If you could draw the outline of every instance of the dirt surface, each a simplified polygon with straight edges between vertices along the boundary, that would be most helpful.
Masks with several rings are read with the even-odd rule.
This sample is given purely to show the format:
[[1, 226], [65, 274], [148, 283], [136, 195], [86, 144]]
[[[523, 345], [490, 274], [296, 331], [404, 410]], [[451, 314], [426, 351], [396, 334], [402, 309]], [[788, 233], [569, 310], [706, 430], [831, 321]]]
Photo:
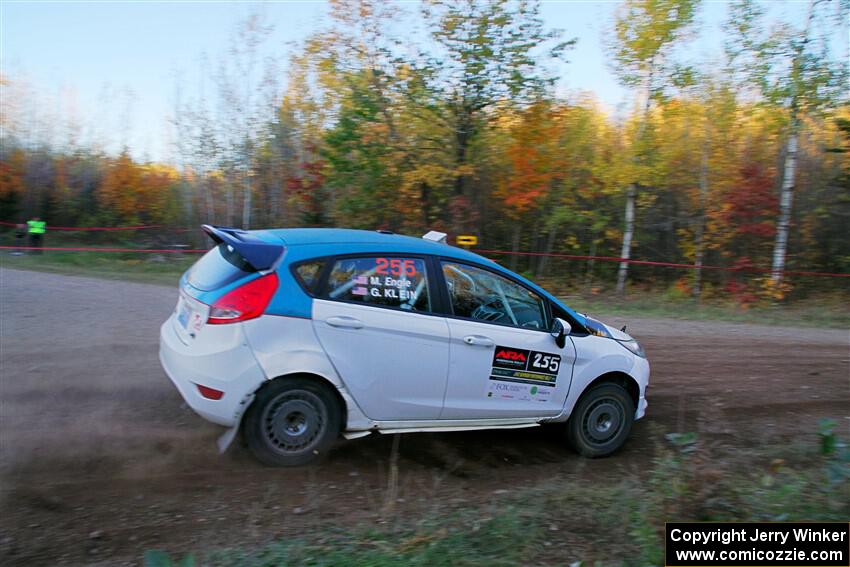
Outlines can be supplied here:
[[[220, 457], [213, 442], [222, 430], [189, 411], [161, 369], [157, 357], [159, 325], [169, 316], [176, 299], [176, 288], [0, 269], [0, 565], [138, 564], [145, 549], [164, 549], [175, 554], [226, 546], [259, 544], [283, 537], [309, 533], [319, 527], [379, 521], [387, 492], [387, 476], [392, 437], [378, 435], [342, 443], [321, 466], [283, 470], [262, 467], [239, 445]], [[647, 418], [637, 423], [625, 448], [610, 459], [591, 461], [575, 456], [552, 434], [538, 428], [508, 431], [404, 435], [400, 443], [398, 500], [394, 512], [410, 517], [490, 502], [515, 489], [551, 479], [608, 478], [649, 467], [655, 446], [666, 431], [692, 431], [742, 452], [759, 444], [794, 442], [813, 437], [821, 417], [835, 418], [845, 432], [850, 424], [850, 336], [847, 330], [779, 328], [726, 323], [629, 318], [629, 332], [644, 343], [653, 367]]]

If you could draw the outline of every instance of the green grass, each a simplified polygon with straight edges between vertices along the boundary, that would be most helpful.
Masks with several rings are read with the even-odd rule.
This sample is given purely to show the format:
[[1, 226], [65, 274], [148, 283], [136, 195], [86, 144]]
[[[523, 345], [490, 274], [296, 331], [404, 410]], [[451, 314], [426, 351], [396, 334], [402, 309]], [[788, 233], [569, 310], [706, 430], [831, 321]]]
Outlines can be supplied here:
[[512, 507], [482, 523], [469, 513], [451, 515], [445, 518], [431, 519], [415, 527], [402, 528], [398, 531], [369, 529], [330, 533], [316, 540], [298, 540], [275, 543], [258, 551], [224, 550], [210, 554], [207, 560], [212, 565], [249, 565], [253, 566], [306, 565], [321, 567], [349, 565], [368, 565], [374, 567], [391, 567], [399, 564], [424, 567], [454, 565], [470, 565], [511, 566], [521, 564], [531, 546], [539, 541], [536, 537], [527, 535], [527, 531], [539, 529], [532, 519]]
[[0, 258], [0, 267], [38, 271], [70, 275], [87, 276], [115, 280], [123, 280], [172, 286], [176, 285], [182, 273], [197, 260], [198, 254], [159, 254], [49, 251], [37, 256], [32, 254], [15, 256], [4, 251]]
[[624, 298], [616, 296], [595, 296], [567, 295], [562, 297], [566, 304], [581, 312], [600, 317], [611, 316], [623, 317], [628, 316], [691, 320], [704, 320], [738, 322], [768, 325], [843, 328], [850, 328], [850, 294], [833, 293], [774, 305], [768, 304], [743, 308], [731, 302], [716, 301], [700, 303], [690, 299], [672, 299], [660, 293], [638, 292]]
[[[199, 557], [203, 565], [266, 567], [290, 565], [325, 567], [349, 565], [379, 567], [398, 565], [420, 566], [595, 565], [653, 566], [662, 564], [664, 521], [845, 521], [850, 513], [850, 475], [835, 477], [830, 474], [831, 467], [850, 468], [850, 456], [841, 442], [842, 451], [826, 454], [815, 445], [807, 447], [770, 447], [752, 451], [742, 463], [739, 452], [726, 454], [702, 445], [694, 434], [668, 437], [669, 443], [659, 447], [647, 471], [622, 474], [615, 482], [600, 482], [594, 479], [556, 478], [537, 485], [520, 488], [514, 493], [486, 505], [419, 519], [388, 518], [377, 527], [326, 527], [309, 536], [282, 541], [257, 549], [219, 549]], [[151, 551], [144, 556], [148, 567], [175, 565], [164, 552]], [[195, 565], [194, 556], [183, 559], [183, 565]]]

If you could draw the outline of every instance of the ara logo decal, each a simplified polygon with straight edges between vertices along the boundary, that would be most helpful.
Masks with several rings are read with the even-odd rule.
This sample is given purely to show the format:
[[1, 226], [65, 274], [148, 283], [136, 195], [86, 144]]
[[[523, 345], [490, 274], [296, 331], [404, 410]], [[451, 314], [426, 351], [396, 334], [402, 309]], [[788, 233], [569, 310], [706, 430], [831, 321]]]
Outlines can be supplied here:
[[503, 350], [496, 354], [497, 359], [503, 359], [515, 361], [520, 361], [524, 362], [527, 360], [526, 355], [521, 352], [507, 350]]
[[[561, 358], [558, 354], [520, 349], [502, 346], [496, 346], [492, 366], [490, 370], [490, 381], [506, 382], [514, 384], [524, 384], [539, 388], [545, 386], [545, 390], [537, 390], [542, 395], [547, 393], [549, 388], [555, 387], [560, 368]], [[535, 391], [529, 394], [534, 399], [543, 399], [536, 396]]]
[[525, 370], [529, 355], [529, 350], [518, 349], [502, 346], [496, 346], [493, 362], [494, 367], [508, 368], [518, 370]]

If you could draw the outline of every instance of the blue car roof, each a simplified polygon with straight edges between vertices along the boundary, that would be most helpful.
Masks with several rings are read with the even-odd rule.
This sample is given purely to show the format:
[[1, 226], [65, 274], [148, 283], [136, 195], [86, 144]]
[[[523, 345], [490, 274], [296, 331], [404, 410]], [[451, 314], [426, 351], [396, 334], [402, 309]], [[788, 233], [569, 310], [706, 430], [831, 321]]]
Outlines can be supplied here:
[[295, 228], [291, 229], [278, 229], [263, 231], [280, 239], [290, 249], [310, 246], [309, 250], [299, 250], [297, 256], [304, 256], [305, 251], [312, 255], [322, 255], [355, 253], [363, 251], [378, 251], [434, 255], [467, 260], [494, 266], [499, 266], [487, 258], [460, 248], [423, 239], [403, 235], [364, 230], [329, 228]]
[[464, 260], [492, 268], [521, 281], [565, 310], [577, 321], [584, 324], [584, 317], [571, 309], [545, 289], [487, 258], [464, 249], [419, 238], [375, 231], [332, 228], [293, 228], [256, 231], [257, 236], [271, 242], [277, 239], [283, 242], [287, 250], [284, 262], [288, 264], [311, 258], [341, 254], [378, 252], [391, 253], [425, 254], [460, 260]]

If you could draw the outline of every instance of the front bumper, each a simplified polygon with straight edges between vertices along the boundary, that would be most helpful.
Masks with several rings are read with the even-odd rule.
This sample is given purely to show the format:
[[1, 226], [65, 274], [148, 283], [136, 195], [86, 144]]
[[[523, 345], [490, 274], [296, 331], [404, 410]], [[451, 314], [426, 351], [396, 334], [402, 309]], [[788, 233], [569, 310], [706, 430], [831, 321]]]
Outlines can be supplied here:
[[[163, 368], [188, 405], [202, 417], [214, 423], [229, 427], [237, 425], [255, 392], [267, 378], [247, 345], [241, 324], [223, 325], [207, 325], [197, 333], [197, 337], [186, 344], [180, 339], [175, 328], [177, 316], [173, 314], [161, 327], [159, 357]], [[223, 392], [223, 396], [217, 400], [208, 399], [200, 394], [197, 385], [205, 386]]]
[[648, 404], [645, 396], [649, 381], [650, 373], [650, 368], [649, 361], [645, 358], [635, 356], [635, 361], [630, 375], [637, 381], [640, 393], [635, 415], [636, 420], [644, 417]]

